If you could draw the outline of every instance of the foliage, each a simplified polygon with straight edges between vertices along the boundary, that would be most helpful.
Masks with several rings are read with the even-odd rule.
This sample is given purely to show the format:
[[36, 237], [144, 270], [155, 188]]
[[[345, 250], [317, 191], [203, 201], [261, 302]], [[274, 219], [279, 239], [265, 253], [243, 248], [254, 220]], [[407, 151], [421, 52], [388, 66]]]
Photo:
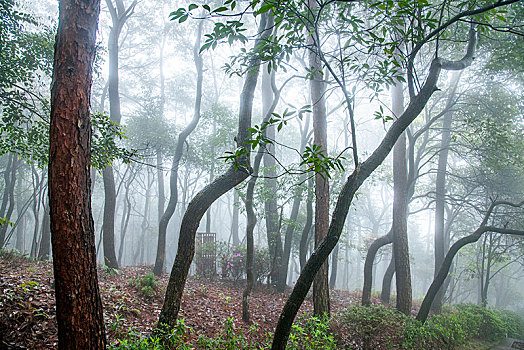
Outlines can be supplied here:
[[[19, 10], [16, 2], [12, 0], [0, 0], [0, 12], [2, 19], [0, 27], [0, 87], [0, 155], [11, 152], [41, 167], [48, 165], [49, 113], [48, 89], [41, 91], [50, 78], [53, 59], [54, 29], [42, 25], [32, 16]], [[116, 159], [129, 160], [133, 152], [121, 147], [114, 141], [124, 139], [124, 128], [112, 122], [104, 114], [96, 113], [92, 115], [93, 136], [92, 141], [92, 165], [100, 170]], [[37, 27], [38, 33], [31, 31]]]
[[[222, 278], [231, 278], [235, 280], [245, 276], [246, 272], [246, 247], [238, 247], [225, 245], [219, 251], [219, 260], [221, 268], [221, 272]], [[268, 278], [271, 268], [271, 264], [269, 250], [266, 248], [254, 247], [254, 276], [255, 280], [261, 283]]]
[[516, 314], [509, 311], [487, 308], [483, 306], [471, 304], [463, 304], [457, 306], [458, 312], [464, 314], [467, 321], [468, 328], [476, 332], [475, 336], [488, 341], [501, 339], [507, 336], [518, 338], [522, 337], [524, 334], [524, 321]]
[[309, 317], [304, 314], [293, 325], [288, 342], [288, 348], [291, 349], [303, 350], [310, 349], [336, 349], [336, 342], [334, 336], [331, 331], [328, 317], [319, 318], [317, 317]]
[[[236, 327], [233, 318], [229, 318], [224, 321], [224, 328], [220, 330], [217, 336], [212, 338], [204, 336], [200, 336], [197, 341], [198, 347], [205, 349], [225, 349], [229, 350], [240, 349], [258, 349], [258, 346], [250, 343], [243, 333], [241, 326]], [[256, 327], [252, 326], [249, 331], [252, 332], [256, 332]]]
[[144, 298], [150, 298], [154, 296], [159, 282], [156, 279], [155, 275], [151, 271], [142, 277], [138, 277], [135, 279], [130, 279], [129, 284], [136, 288], [140, 296]]
[[185, 325], [184, 319], [178, 319], [175, 327], [167, 332], [166, 327], [160, 327], [155, 334], [148, 337], [142, 336], [144, 335], [131, 329], [129, 331], [126, 338], [118, 339], [116, 343], [111, 345], [108, 349], [119, 350], [148, 350], [177, 349], [184, 350], [195, 349], [189, 342], [188, 339], [189, 334], [193, 332], [191, 328]]
[[27, 256], [22, 254], [19, 250], [15, 249], [9, 249], [4, 248], [0, 249], [0, 257], [8, 261], [13, 262], [18, 260], [27, 258]]
[[522, 336], [523, 326], [523, 321], [517, 314], [506, 311], [487, 309], [481, 306], [470, 304], [464, 304], [453, 308], [442, 314], [431, 317], [426, 323], [422, 324], [411, 317], [400, 313], [395, 310], [380, 306], [365, 307], [361, 306], [349, 308], [334, 318], [334, 324], [339, 342], [345, 346], [349, 344], [358, 348], [388, 348], [419, 349], [451, 349], [475, 338], [490, 341], [500, 340], [507, 335], [518, 338]]

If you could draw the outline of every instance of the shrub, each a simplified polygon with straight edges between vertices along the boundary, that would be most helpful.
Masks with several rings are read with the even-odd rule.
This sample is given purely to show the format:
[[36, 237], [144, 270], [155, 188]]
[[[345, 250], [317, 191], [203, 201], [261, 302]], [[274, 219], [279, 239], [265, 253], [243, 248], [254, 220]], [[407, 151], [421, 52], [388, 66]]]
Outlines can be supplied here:
[[468, 319], [467, 326], [477, 330], [475, 335], [480, 339], [491, 341], [499, 340], [505, 337], [507, 332], [505, 325], [501, 318], [499, 317], [499, 313], [491, 309], [482, 306], [471, 304], [462, 304], [457, 306], [458, 312], [466, 314]]
[[308, 317], [304, 315], [299, 318], [297, 323], [294, 323], [290, 334], [287, 346], [288, 349], [297, 350], [336, 349], [336, 342], [333, 334], [330, 328], [329, 318]]
[[119, 339], [115, 343], [110, 345], [108, 348], [114, 350], [155, 350], [172, 349], [189, 350], [194, 348], [188, 340], [188, 335], [193, 332], [192, 328], [186, 326], [183, 319], [179, 319], [174, 329], [168, 331], [162, 328], [158, 329], [156, 334], [152, 336], [146, 336], [131, 329], [130, 329], [125, 338]]
[[[224, 245], [226, 246], [219, 246], [219, 260], [221, 268], [221, 274], [222, 278], [229, 278], [237, 280], [246, 276], [246, 247], [239, 247]], [[254, 273], [255, 281], [262, 282], [268, 278], [270, 272], [271, 264], [269, 252], [268, 248], [261, 248], [255, 247], [254, 252]]]
[[138, 277], [135, 279], [129, 279], [130, 284], [136, 288], [140, 296], [146, 298], [150, 298], [154, 296], [158, 282], [155, 276], [151, 271], [142, 277]]

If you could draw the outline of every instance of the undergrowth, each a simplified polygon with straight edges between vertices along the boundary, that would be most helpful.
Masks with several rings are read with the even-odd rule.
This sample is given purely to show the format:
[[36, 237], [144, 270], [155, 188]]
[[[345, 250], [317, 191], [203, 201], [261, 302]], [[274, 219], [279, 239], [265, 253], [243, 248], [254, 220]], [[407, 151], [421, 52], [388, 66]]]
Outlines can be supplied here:
[[[431, 317], [423, 324], [410, 317], [384, 306], [351, 307], [335, 315], [332, 319], [312, 317], [307, 315], [300, 316], [293, 326], [286, 348], [291, 350], [358, 349], [370, 350], [375, 349], [454, 349], [475, 339], [494, 342], [507, 337], [522, 338], [524, 334], [523, 320], [516, 314], [512, 312], [486, 308], [470, 304], [464, 304], [450, 308], [440, 315]], [[110, 348], [119, 350], [142, 349], [222, 349], [226, 350], [243, 349], [270, 349], [272, 334], [267, 334], [264, 341], [250, 341], [249, 333], [258, 333], [258, 328], [254, 325], [244, 332], [241, 325], [236, 325], [232, 317], [223, 322], [223, 327], [215, 337], [201, 335], [197, 338], [191, 338], [192, 329], [184, 324], [184, 320], [179, 320], [175, 328], [169, 331], [161, 330], [156, 332], [154, 336], [145, 336], [130, 330], [125, 338], [119, 340]]]

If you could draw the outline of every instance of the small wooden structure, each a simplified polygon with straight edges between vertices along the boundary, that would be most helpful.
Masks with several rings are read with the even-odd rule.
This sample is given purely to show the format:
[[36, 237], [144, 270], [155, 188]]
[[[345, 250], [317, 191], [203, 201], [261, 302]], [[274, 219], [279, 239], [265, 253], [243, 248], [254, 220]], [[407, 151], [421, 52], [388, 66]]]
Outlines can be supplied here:
[[196, 274], [200, 276], [208, 277], [212, 277], [216, 275], [216, 262], [217, 258], [216, 253], [216, 232], [197, 232], [196, 243], [197, 243], [196, 252]]

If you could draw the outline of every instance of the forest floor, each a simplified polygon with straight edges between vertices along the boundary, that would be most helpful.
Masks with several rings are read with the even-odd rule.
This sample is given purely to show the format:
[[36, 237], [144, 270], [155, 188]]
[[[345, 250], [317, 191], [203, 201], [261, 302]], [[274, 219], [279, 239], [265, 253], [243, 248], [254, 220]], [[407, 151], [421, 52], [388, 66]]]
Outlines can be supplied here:
[[[0, 256], [0, 349], [51, 349], [57, 346], [57, 332], [52, 270], [52, 264], [48, 262], [37, 262], [14, 256]], [[280, 312], [290, 291], [282, 294], [267, 286], [259, 286], [253, 291], [250, 304], [252, 321], [257, 325], [257, 332], [248, 332], [249, 327], [241, 321], [241, 302], [245, 281], [236, 281], [190, 277], [186, 283], [181, 310], [181, 317], [185, 319], [185, 324], [193, 329], [192, 337], [197, 337], [202, 334], [211, 337], [215, 336], [224, 326], [224, 321], [232, 317], [237, 329], [241, 328], [249, 340], [263, 340], [267, 333], [274, 331]], [[131, 328], [136, 332], [148, 335], [156, 324], [161, 309], [165, 290], [169, 275], [163, 275], [151, 296], [143, 294], [130, 281], [142, 278], [152, 270], [152, 266], [134, 266], [121, 268], [120, 273], [99, 268], [99, 284], [103, 301], [107, 336], [110, 343], [115, 342]], [[357, 304], [361, 295], [344, 291], [332, 291], [331, 296], [333, 310]], [[299, 313], [312, 311], [312, 302], [307, 298]]]
[[[53, 349], [57, 347], [57, 331], [52, 270], [52, 264], [48, 262], [38, 262], [14, 255], [6, 254], [0, 256], [0, 349]], [[256, 326], [256, 331], [250, 331], [250, 327], [241, 321], [241, 302], [245, 281], [235, 281], [189, 277], [184, 292], [180, 315], [184, 320], [185, 325], [193, 330], [188, 340], [194, 340], [200, 336], [215, 337], [225, 328], [226, 320], [231, 319], [234, 323], [236, 332], [242, 332], [247, 340], [251, 343], [257, 342], [266, 343], [268, 333], [273, 332], [281, 310], [291, 290], [279, 293], [269, 286], [259, 285], [253, 292], [250, 302], [252, 323]], [[103, 302], [107, 337], [110, 344], [115, 344], [131, 330], [136, 334], [149, 335], [156, 324], [163, 302], [164, 293], [169, 276], [165, 275], [154, 283], [154, 289], [143, 289], [135, 282], [139, 280], [144, 281], [144, 277], [152, 270], [152, 266], [132, 266], [122, 268], [119, 273], [99, 267], [99, 284]], [[351, 306], [359, 305], [360, 293], [335, 290], [331, 292], [331, 305], [333, 313]], [[334, 331], [338, 334], [344, 334], [345, 340], [341, 343], [354, 344], [354, 337], [361, 333], [358, 329], [349, 329], [335, 322]], [[379, 327], [377, 337], [384, 338], [397, 339], [397, 345], [401, 348], [402, 336], [397, 328]], [[475, 340], [463, 346], [456, 347], [463, 350], [494, 348], [499, 342], [489, 343]], [[312, 300], [307, 297], [299, 313], [312, 313]], [[414, 302], [413, 315], [420, 304]], [[372, 347], [379, 349], [391, 348], [391, 344], [385, 347]], [[375, 296], [372, 302], [378, 305], [379, 301]]]

